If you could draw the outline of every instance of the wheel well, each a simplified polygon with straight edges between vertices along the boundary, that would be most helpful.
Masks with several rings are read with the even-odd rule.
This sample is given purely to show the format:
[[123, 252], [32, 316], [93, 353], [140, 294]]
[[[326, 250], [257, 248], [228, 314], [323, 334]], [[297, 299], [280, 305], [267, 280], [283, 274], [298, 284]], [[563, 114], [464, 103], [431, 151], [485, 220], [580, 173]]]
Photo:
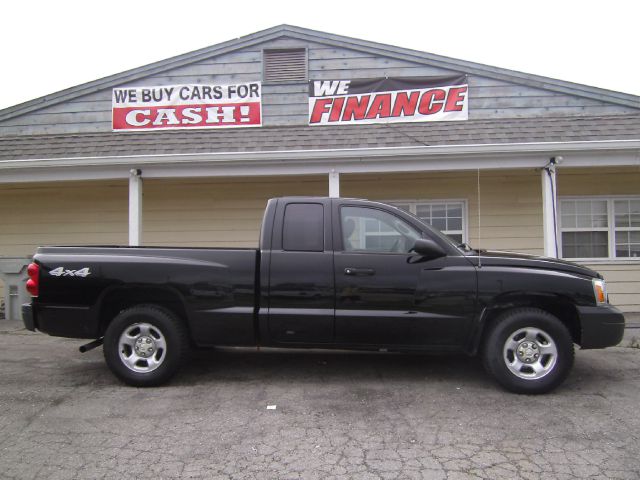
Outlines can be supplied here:
[[136, 305], [145, 304], [151, 304], [158, 305], [167, 309], [175, 314], [188, 326], [186, 321], [187, 317], [186, 310], [183, 302], [179, 294], [170, 288], [154, 287], [128, 287], [112, 290], [105, 295], [101, 300], [98, 315], [99, 335], [103, 336], [109, 324], [120, 312]]
[[500, 315], [509, 310], [524, 307], [537, 308], [545, 311], [553, 315], [561, 321], [568, 329], [574, 343], [581, 344], [581, 330], [579, 318], [576, 308], [570, 301], [556, 297], [542, 296], [523, 296], [520, 297], [501, 300], [487, 307], [483, 324], [482, 338], [484, 338], [498, 319]]

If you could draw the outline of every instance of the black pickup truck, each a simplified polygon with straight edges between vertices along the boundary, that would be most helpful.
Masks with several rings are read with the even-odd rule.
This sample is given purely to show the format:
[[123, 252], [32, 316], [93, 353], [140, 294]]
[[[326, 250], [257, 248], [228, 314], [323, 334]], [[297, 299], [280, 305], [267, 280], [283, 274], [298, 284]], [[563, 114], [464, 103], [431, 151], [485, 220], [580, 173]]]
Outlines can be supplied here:
[[95, 339], [80, 351], [104, 344], [105, 361], [116, 376], [134, 386], [154, 386], [169, 380], [194, 347], [246, 346], [461, 353], [480, 356], [487, 370], [509, 391], [540, 394], [556, 387], [567, 377], [574, 361], [574, 342], [584, 349], [609, 347], [621, 342], [625, 317], [608, 302], [603, 276], [585, 267], [560, 260], [501, 252], [479, 251], [458, 244], [411, 214], [389, 205], [357, 199], [305, 197], [272, 198], [267, 204], [260, 235], [260, 249], [133, 247], [40, 247], [30, 267], [27, 288], [34, 299], [22, 309], [26, 327], [56, 336]]

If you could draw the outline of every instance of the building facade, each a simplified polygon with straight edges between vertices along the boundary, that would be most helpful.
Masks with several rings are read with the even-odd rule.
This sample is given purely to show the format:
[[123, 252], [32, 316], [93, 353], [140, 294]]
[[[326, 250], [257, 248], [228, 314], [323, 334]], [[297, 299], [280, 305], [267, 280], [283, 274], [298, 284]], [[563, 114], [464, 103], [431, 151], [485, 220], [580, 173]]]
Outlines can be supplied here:
[[[256, 247], [265, 200], [281, 195], [324, 195], [365, 198], [393, 203], [418, 215], [458, 241], [477, 248], [509, 250], [567, 258], [593, 267], [607, 278], [611, 301], [625, 312], [640, 312], [640, 97], [390, 46], [289, 26], [277, 27], [65, 90], [0, 111], [0, 257], [26, 259], [39, 244], [109, 244]], [[227, 98], [227, 106], [239, 100], [224, 129], [227, 110], [188, 107], [207, 95], [215, 103], [215, 86], [234, 86], [233, 98]], [[417, 90], [421, 94], [419, 106], [405, 104], [399, 121], [386, 121], [399, 106], [383, 103], [410, 99]], [[356, 92], [348, 115], [345, 85], [366, 89], [369, 80], [371, 94]], [[169, 104], [159, 97], [170, 90], [186, 97]], [[427, 118], [433, 111], [441, 112], [458, 109], [457, 117]], [[390, 95], [388, 87], [374, 87], [389, 81], [405, 85]], [[250, 97], [253, 84], [260, 104], [241, 103]], [[156, 95], [147, 106], [139, 106], [143, 95]], [[371, 242], [385, 233], [370, 231]], [[358, 117], [364, 96], [370, 102]], [[450, 82], [449, 87], [432, 87], [439, 82]], [[438, 97], [440, 91], [457, 98]]]

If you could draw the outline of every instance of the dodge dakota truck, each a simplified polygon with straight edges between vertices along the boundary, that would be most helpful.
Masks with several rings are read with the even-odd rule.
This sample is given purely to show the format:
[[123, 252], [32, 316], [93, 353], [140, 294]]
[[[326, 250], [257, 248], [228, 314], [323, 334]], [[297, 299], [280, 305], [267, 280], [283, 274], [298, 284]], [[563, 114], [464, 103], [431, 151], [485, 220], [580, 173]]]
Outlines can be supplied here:
[[344, 349], [400, 352], [459, 353], [475, 356], [505, 389], [520, 393], [544, 393], [558, 386], [568, 375], [574, 361], [574, 343], [587, 350], [619, 344], [624, 330], [624, 316], [609, 303], [603, 276], [585, 267], [561, 260], [504, 252], [481, 251], [453, 243], [447, 236], [407, 212], [386, 204], [356, 199], [312, 197], [288, 197], [268, 200], [257, 249], [134, 247], [40, 247], [35, 254], [26, 286], [33, 300], [22, 307], [25, 328], [63, 337], [92, 339], [81, 351], [103, 345], [105, 360], [112, 372], [126, 384], [143, 387], [163, 384], [173, 376], [194, 348], [225, 346]]

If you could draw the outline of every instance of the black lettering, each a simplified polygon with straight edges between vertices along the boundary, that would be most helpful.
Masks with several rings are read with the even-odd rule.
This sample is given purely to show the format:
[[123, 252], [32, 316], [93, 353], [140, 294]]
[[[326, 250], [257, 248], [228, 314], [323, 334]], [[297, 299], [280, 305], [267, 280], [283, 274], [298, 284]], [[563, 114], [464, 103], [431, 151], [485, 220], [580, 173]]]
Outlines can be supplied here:
[[116, 98], [116, 103], [122, 103], [126, 102], [128, 97], [129, 97], [130, 91], [122, 90], [114, 90], [115, 100]]
[[249, 88], [245, 85], [239, 85], [237, 89], [238, 95], [241, 98], [245, 98], [249, 93]]
[[149, 102], [152, 100], [151, 95], [151, 93], [149, 89], [142, 89], [141, 91], [142, 101], [145, 102]]
[[189, 88], [188, 86], [184, 86], [180, 89], [179, 94], [180, 98], [183, 100], [188, 100], [189, 98]]
[[259, 85], [255, 83], [251, 83], [253, 84], [250, 84], [250, 96], [253, 97], [258, 97], [259, 95], [258, 91]]
[[220, 86], [215, 86], [214, 88], [213, 86], [214, 98], [215, 99], [221, 99], [222, 97], [222, 90]]
[[203, 99], [212, 99], [211, 88], [210, 86], [202, 86], [202, 93]]
[[193, 88], [190, 99], [191, 97], [192, 101], [194, 99], [198, 99], [198, 100], [202, 99], [201, 93], [199, 87], [198, 88], [197, 86]]

